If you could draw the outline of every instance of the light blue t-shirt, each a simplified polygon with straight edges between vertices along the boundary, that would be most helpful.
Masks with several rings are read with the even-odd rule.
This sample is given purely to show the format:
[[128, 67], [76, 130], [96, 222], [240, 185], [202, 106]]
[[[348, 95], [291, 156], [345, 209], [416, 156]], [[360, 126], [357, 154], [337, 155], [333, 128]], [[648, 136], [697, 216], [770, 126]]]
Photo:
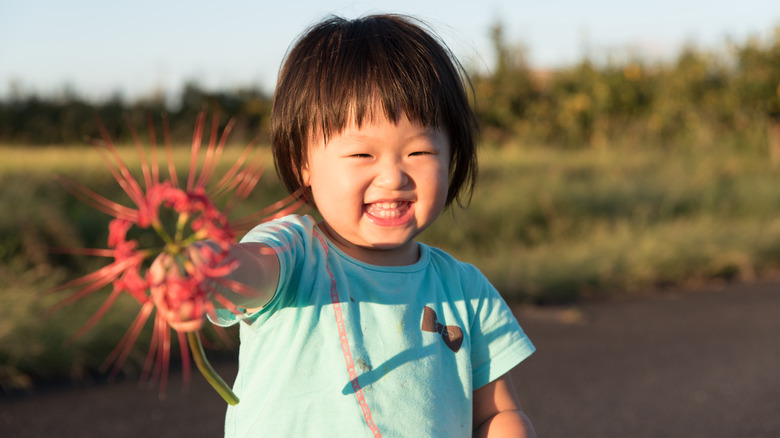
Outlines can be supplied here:
[[421, 257], [415, 264], [397, 267], [375, 266], [358, 261], [342, 252], [322, 234], [311, 217], [292, 215], [254, 228], [242, 241], [262, 242], [274, 248], [280, 260], [280, 276], [275, 296], [264, 308], [252, 314], [237, 316], [222, 310], [218, 324], [229, 325], [241, 320], [239, 370], [233, 388], [241, 403], [227, 408], [225, 437], [361, 437], [365, 436], [470, 437], [472, 433], [472, 391], [502, 376], [535, 350], [502, 298], [475, 267], [458, 261], [442, 251], [420, 243]]

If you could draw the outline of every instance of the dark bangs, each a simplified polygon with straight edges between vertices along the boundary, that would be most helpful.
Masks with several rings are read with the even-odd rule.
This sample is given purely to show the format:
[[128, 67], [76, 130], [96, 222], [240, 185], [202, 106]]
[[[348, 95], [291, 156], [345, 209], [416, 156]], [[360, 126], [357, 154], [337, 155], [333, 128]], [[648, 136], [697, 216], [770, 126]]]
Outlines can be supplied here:
[[[448, 49], [419, 23], [408, 17], [393, 15], [380, 15], [351, 20], [333, 17], [316, 25], [306, 32], [290, 51], [280, 73], [275, 94], [271, 123], [271, 139], [277, 171], [285, 187], [293, 193], [303, 186], [299, 170], [305, 164], [308, 141], [315, 135], [322, 135], [326, 139], [340, 132], [352, 121], [360, 127], [364, 121], [383, 116], [396, 122], [402, 114], [422, 125], [440, 129], [447, 133], [451, 146], [450, 178], [447, 205], [459, 197], [462, 189], [469, 198], [476, 179], [475, 120], [469, 104], [464, 81], [465, 73]], [[379, 107], [384, 114], [373, 114]]]

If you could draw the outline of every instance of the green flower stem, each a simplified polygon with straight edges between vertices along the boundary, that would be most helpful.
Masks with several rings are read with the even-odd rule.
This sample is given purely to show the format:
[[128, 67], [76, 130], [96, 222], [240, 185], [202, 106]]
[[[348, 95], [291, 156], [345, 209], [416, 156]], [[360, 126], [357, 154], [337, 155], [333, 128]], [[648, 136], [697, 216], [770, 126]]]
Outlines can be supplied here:
[[167, 246], [173, 245], [175, 243], [174, 242], [170, 236], [159, 222], [158, 222], [151, 225], [155, 232], [160, 236]]
[[184, 230], [186, 225], [189, 220], [189, 214], [181, 213], [178, 217], [177, 221], [174, 242], [182, 242]]
[[239, 403], [239, 399], [231, 389], [219, 375], [215, 371], [207, 360], [198, 332], [188, 332], [187, 337], [194, 361], [201, 373], [211, 385], [222, 397], [229, 405], [235, 405]]

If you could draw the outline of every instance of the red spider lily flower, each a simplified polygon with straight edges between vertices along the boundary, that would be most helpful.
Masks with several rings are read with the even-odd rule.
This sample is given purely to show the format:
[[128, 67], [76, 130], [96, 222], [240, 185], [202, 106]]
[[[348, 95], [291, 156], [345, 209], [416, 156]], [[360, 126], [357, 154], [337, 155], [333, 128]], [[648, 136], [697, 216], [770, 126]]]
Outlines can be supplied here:
[[[236, 162], [216, 184], [211, 183], [233, 122], [229, 122], [219, 137], [218, 113], [214, 113], [209, 143], [201, 160], [201, 145], [205, 123], [205, 111], [196, 118], [186, 186], [181, 187], [173, 160], [167, 120], [163, 118], [168, 178], [161, 181], [154, 124], [149, 122], [150, 155], [147, 160], [146, 148], [134, 128], [129, 124], [140, 159], [143, 181], [138, 181], [122, 159], [104, 128], [99, 124], [102, 140], [94, 143], [112, 174], [134, 205], [126, 206], [106, 198], [75, 181], [62, 179], [63, 186], [77, 197], [114, 218], [110, 223], [107, 249], [71, 249], [66, 252], [113, 258], [112, 262], [94, 272], [59, 286], [55, 291], [74, 290], [54, 308], [70, 304], [113, 284], [113, 289], [99, 309], [73, 337], [80, 336], [97, 324], [123, 292], [130, 295], [142, 305], [138, 315], [107, 361], [114, 363], [114, 372], [118, 372], [145, 325], [154, 312], [152, 340], [143, 373], [152, 381], [159, 380], [161, 394], [164, 393], [168, 370], [172, 329], [179, 337], [185, 377], [189, 374], [189, 346], [196, 364], [204, 376], [228, 403], [235, 404], [239, 401], [222, 379], [213, 371], [204, 355], [200, 337], [206, 315], [215, 315], [215, 302], [236, 313], [238, 309], [219, 292], [219, 288], [229, 288], [238, 293], [249, 293], [245, 285], [223, 278], [237, 267], [237, 262], [228, 258], [228, 250], [239, 232], [258, 222], [286, 215], [304, 206], [302, 201], [294, 194], [251, 216], [233, 221], [228, 219], [229, 212], [253, 190], [262, 172], [262, 161], [251, 157], [256, 149], [254, 142], [249, 144]], [[158, 248], [139, 248], [139, 240], [127, 238], [131, 229], [155, 233], [163, 243]], [[173, 212], [177, 219], [175, 225], [166, 227], [161, 218], [163, 208]], [[217, 208], [216, 199], [224, 199], [224, 209]], [[151, 267], [145, 267], [151, 259], [155, 260]]]

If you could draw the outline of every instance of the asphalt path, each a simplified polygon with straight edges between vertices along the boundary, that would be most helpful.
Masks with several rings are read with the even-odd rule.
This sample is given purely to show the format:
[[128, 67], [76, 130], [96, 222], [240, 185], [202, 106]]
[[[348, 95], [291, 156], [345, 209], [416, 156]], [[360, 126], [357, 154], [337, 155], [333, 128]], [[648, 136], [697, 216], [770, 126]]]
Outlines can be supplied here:
[[[709, 437], [780, 437], [780, 282], [749, 285], [736, 285], [693, 292], [667, 292], [641, 297], [560, 307], [517, 307], [518, 319], [539, 350], [512, 372], [523, 407], [541, 437]], [[165, 399], [160, 401], [157, 391], [138, 387], [134, 380], [108, 384], [79, 384], [44, 386], [28, 394], [0, 395], [0, 437], [115, 437], [221, 437], [225, 404], [197, 374], [185, 391], [174, 374]], [[235, 364], [227, 362], [214, 366], [230, 382], [235, 374]]]
[[537, 353], [515, 369], [513, 377], [526, 412], [534, 423], [540, 437], [680, 437], [739, 438], [780, 437], [780, 283], [764, 283], [685, 293], [666, 293], [649, 297], [586, 304], [578, 308], [528, 309], [519, 312], [518, 317], [538, 348]]

